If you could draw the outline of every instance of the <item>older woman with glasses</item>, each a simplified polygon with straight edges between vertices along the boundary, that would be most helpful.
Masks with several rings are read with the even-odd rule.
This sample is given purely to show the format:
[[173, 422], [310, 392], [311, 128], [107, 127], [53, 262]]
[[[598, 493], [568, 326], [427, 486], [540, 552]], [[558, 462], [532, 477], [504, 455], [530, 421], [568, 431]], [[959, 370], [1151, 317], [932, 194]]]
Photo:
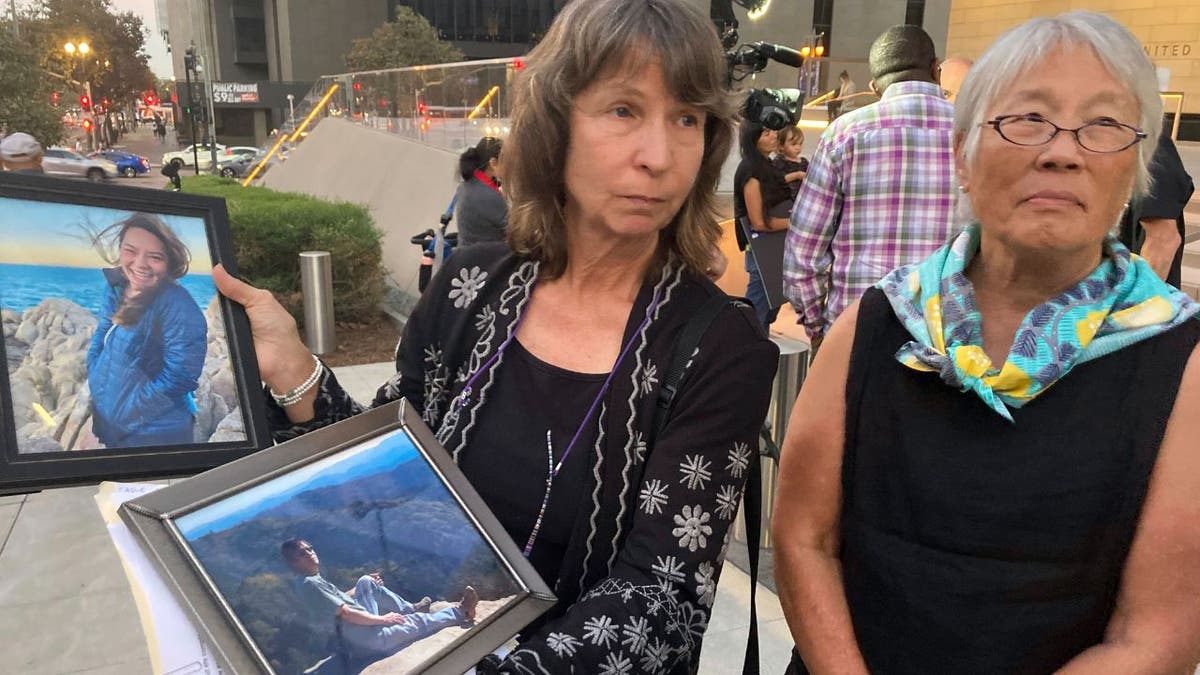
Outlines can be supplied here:
[[926, 261], [891, 272], [835, 323], [796, 403], [783, 452], [775, 522], [777, 577], [787, 618], [801, 657], [797, 670], [846, 673], [1189, 673], [1200, 657], [1200, 327], [1197, 305], [1161, 281], [1146, 262], [1131, 254], [1111, 235], [1127, 200], [1147, 190], [1147, 165], [1162, 122], [1154, 70], [1133, 34], [1100, 13], [1076, 12], [1028, 21], [1000, 38], [972, 68], [957, 99], [954, 132], [966, 227]]

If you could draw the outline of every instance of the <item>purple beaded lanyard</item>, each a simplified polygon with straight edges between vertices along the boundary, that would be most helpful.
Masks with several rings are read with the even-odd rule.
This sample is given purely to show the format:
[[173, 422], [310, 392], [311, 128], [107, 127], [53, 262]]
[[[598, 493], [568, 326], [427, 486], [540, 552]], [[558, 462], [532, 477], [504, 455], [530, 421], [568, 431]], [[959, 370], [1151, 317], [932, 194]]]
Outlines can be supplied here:
[[[547, 473], [545, 493], [533, 528], [523, 550], [523, 554], [528, 558], [539, 533], [550, 498], [554, 478], [558, 475], [612, 382], [614, 377], [638, 336], [646, 328], [658, 306], [659, 294], [657, 288], [646, 311], [644, 319], [624, 346], [613, 366], [563, 454], [555, 465], [553, 455], [553, 448], [550, 429], [546, 433], [547, 449]], [[465, 407], [471, 394], [475, 380], [495, 362], [515, 338], [525, 317], [523, 310], [510, 334], [491, 357], [471, 375], [456, 401], [458, 408]]]

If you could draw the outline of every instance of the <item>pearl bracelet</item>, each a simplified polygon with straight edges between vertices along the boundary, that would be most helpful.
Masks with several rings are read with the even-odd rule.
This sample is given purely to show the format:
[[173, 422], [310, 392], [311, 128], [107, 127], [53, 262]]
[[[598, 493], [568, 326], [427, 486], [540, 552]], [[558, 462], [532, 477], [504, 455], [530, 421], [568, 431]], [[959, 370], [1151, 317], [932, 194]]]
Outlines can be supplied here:
[[284, 394], [278, 394], [268, 386], [268, 391], [277, 405], [281, 407], [288, 407], [299, 403], [305, 394], [315, 386], [320, 381], [323, 370], [323, 365], [314, 354], [312, 357], [315, 364], [314, 370], [301, 384]]

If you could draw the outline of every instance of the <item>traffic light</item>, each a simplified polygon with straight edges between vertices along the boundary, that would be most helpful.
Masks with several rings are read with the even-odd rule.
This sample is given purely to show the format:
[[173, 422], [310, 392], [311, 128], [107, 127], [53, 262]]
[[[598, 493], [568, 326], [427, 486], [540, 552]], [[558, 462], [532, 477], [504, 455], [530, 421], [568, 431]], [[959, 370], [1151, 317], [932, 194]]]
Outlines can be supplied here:
[[428, 113], [428, 107], [426, 103], [422, 102], [418, 102], [418, 114], [423, 116]]
[[150, 107], [156, 105], [158, 101], [154, 93], [146, 93], [143, 98], [143, 102], [145, 106]]
[[525, 68], [525, 64], [522, 58], [515, 58], [512, 62], [512, 66], [515, 71], [520, 71]]
[[81, 109], [85, 112], [89, 112], [92, 106], [90, 97], [85, 94], [80, 96], [79, 101]]
[[104, 98], [101, 102], [104, 109], [106, 110], [110, 108], [110, 101], [108, 98]]
[[362, 90], [362, 83], [360, 82], [354, 82], [352, 86], [353, 91], [358, 92]]

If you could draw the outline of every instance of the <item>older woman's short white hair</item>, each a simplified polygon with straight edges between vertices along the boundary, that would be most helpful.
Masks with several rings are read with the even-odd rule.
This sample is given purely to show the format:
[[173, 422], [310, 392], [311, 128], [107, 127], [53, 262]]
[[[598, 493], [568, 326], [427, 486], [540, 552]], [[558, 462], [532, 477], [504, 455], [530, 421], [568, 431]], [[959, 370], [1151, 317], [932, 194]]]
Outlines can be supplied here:
[[1106, 69], [1134, 95], [1140, 106], [1139, 128], [1148, 135], [1137, 147], [1140, 160], [1137, 164], [1133, 195], [1146, 195], [1150, 185], [1149, 164], [1161, 130], [1163, 109], [1157, 86], [1156, 71], [1137, 40], [1127, 28], [1106, 15], [1089, 11], [1073, 11], [1053, 17], [1034, 18], [1006, 32], [979, 58], [970, 70], [955, 103], [954, 137], [962, 140], [961, 152], [968, 167], [973, 163], [982, 124], [993, 100], [1057, 50], [1070, 46], [1089, 47]]

